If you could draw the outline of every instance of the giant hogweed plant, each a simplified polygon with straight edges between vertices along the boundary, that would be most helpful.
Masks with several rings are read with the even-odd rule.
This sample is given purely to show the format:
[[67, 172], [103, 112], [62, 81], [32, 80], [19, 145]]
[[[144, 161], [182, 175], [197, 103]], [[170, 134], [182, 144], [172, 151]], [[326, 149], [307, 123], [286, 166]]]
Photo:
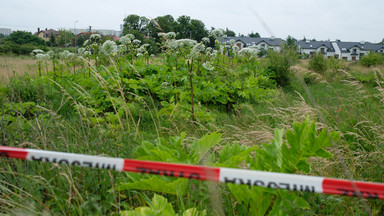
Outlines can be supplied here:
[[[312, 169], [308, 158], [313, 157], [329, 158], [333, 156], [324, 148], [332, 146], [332, 142], [338, 142], [340, 135], [336, 132], [329, 133], [326, 129], [317, 130], [314, 122], [307, 119], [301, 123], [294, 122], [292, 130], [276, 129], [273, 140], [268, 144], [250, 147], [236, 143], [226, 143], [219, 152], [216, 146], [222, 142], [221, 134], [215, 132], [207, 135], [189, 145], [185, 144], [185, 134], [167, 139], [161, 137], [153, 143], [144, 141], [136, 150], [134, 154], [136, 159], [177, 163], [214, 165], [215, 166], [267, 171], [289, 173], [308, 173]], [[155, 211], [159, 214], [178, 215], [174, 212], [184, 212], [193, 209], [200, 212], [210, 211], [210, 203], [206, 196], [208, 189], [206, 184], [198, 181], [164, 176], [157, 176], [127, 173], [128, 181], [124, 179], [119, 183], [118, 190], [122, 195], [124, 191], [130, 193], [134, 191], [152, 191], [154, 195], [152, 201], [142, 202], [144, 206], [124, 213], [131, 215], [144, 215], [141, 213]], [[300, 192], [289, 192], [285, 190], [279, 190], [278, 185], [268, 188], [253, 187], [251, 182], [244, 182], [245, 185], [226, 184], [219, 193], [225, 194], [222, 200], [217, 201], [227, 204], [226, 214], [231, 215], [294, 215], [309, 214], [310, 206], [302, 197]], [[171, 203], [175, 203], [180, 209], [173, 210]], [[162, 205], [153, 205], [161, 199]]]

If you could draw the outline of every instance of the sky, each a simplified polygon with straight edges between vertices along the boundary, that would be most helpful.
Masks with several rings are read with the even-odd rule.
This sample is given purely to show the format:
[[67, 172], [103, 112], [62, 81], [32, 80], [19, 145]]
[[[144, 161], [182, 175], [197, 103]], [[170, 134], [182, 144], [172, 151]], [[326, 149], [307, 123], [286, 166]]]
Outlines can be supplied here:
[[224, 0], [195, 0], [191, 1], [183, 0], [63, 0], [0, 0], [0, 28], [10, 28], [14, 30], [26, 30], [35, 33], [38, 27], [42, 29], [49, 28], [57, 29], [62, 28], [87, 28], [91, 25], [93, 29], [108, 29], [119, 30], [124, 18], [131, 14], [135, 14], [152, 18], [169, 14], [176, 18], [182, 15], [186, 15], [204, 22], [208, 30], [212, 27], [219, 28], [226, 28], [245, 35], [252, 32], [257, 32], [263, 37], [274, 37], [286, 39], [289, 34], [297, 39], [333, 40], [339, 39], [343, 41], [360, 41], [381, 42], [384, 37], [384, 0], [238, 0], [234, 1]]

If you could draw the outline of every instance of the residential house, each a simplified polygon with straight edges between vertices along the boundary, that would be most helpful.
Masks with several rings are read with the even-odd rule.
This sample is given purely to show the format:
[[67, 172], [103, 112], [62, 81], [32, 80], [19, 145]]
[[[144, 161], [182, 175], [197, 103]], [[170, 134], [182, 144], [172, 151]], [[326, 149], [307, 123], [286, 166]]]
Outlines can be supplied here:
[[311, 56], [315, 53], [321, 53], [327, 58], [333, 57], [337, 59], [343, 59], [341, 60], [351, 61], [360, 60], [361, 57], [371, 52], [384, 53], [384, 45], [381, 45], [368, 42], [343, 42], [339, 40], [331, 42], [325, 41], [298, 41], [298, 45], [300, 49], [300, 54], [307, 54]]
[[351, 61], [359, 60], [362, 56], [366, 55], [371, 52], [375, 52], [384, 53], [384, 45], [381, 45], [363, 41], [361, 42], [347, 42], [337, 41], [337, 45], [339, 46], [341, 52], [340, 57], [340, 59], [344, 60]]
[[53, 35], [56, 37], [59, 35], [59, 32], [53, 29], [47, 29], [47, 28], [44, 30], [40, 30], [40, 28], [38, 28], [36, 33], [34, 34], [36, 35], [40, 38], [46, 41], [49, 41], [50, 40], [50, 36]]
[[280, 52], [282, 48], [282, 46], [284, 42], [285, 41], [280, 38], [273, 38], [275, 37], [267, 38], [262, 38], [242, 37], [229, 37], [221, 39], [221, 42], [227, 44], [225, 45], [229, 45], [231, 40], [234, 40], [236, 45], [241, 49], [247, 47], [253, 46], [257, 47], [258, 50], [263, 50], [261, 49], [268, 50], [274, 50]]
[[335, 55], [335, 49], [331, 42], [327, 41], [298, 41], [298, 45], [300, 54], [305, 54], [311, 57], [312, 55], [316, 53], [320, 53], [327, 57], [327, 58], [336, 56]]

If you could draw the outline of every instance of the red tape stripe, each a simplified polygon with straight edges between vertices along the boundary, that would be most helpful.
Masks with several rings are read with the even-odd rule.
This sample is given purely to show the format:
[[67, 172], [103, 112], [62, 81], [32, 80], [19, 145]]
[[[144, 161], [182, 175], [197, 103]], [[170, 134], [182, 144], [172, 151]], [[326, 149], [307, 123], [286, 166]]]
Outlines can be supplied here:
[[193, 165], [175, 164], [160, 162], [142, 161], [125, 159], [124, 164], [123, 171], [153, 174], [168, 176], [176, 177], [180, 177], [192, 179], [205, 180], [219, 182], [220, 168], [206, 167]]
[[5, 147], [1, 146], [0, 151], [0, 156], [10, 158], [24, 159], [24, 161], [27, 157], [28, 153], [27, 149], [19, 148], [9, 147]]
[[331, 194], [351, 196], [380, 199], [384, 200], [384, 184], [380, 183], [331, 179], [320, 177], [307, 176], [259, 171], [228, 168], [210, 167], [160, 162], [145, 161], [126, 159], [95, 156], [58, 152], [37, 150], [9, 147], [0, 146], [0, 157], [4, 157], [45, 162], [58, 163], [64, 161], [69, 165], [77, 165], [86, 167], [103, 168], [131, 172], [142, 173], [201, 180], [205, 180], [217, 182], [231, 183], [283, 189], [294, 190]]
[[359, 182], [344, 180], [333, 179], [329, 179], [325, 178], [322, 185], [323, 189], [323, 193], [330, 194], [342, 195], [369, 198], [384, 199], [384, 184], [380, 184], [365, 182]]

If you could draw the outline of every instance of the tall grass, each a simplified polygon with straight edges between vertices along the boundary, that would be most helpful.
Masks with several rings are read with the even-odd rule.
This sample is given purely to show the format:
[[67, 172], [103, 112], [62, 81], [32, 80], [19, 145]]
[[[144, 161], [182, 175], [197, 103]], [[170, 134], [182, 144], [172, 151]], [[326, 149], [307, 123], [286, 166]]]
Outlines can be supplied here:
[[[133, 151], [145, 141], [153, 142], [161, 137], [179, 136], [182, 132], [186, 132], [185, 148], [189, 148], [205, 134], [216, 131], [222, 132], [223, 143], [237, 142], [249, 146], [257, 146], [270, 141], [276, 128], [290, 129], [293, 122], [301, 122], [308, 116], [316, 121], [319, 129], [326, 128], [330, 131], [338, 131], [342, 136], [341, 141], [328, 150], [337, 156], [330, 160], [311, 158], [312, 170], [310, 174], [314, 175], [383, 182], [384, 166], [382, 155], [384, 151], [384, 119], [383, 106], [384, 96], [383, 69], [374, 70], [367, 83], [354, 68], [335, 69], [334, 76], [326, 76], [329, 71], [316, 76], [317, 81], [305, 84], [298, 78], [292, 78], [291, 88], [280, 89], [279, 97], [274, 100], [236, 106], [232, 113], [220, 108], [207, 106], [208, 110], [215, 115], [214, 120], [203, 123], [197, 121], [166, 117], [159, 115], [159, 106], [148, 90], [145, 97], [138, 96], [135, 92], [126, 92], [120, 78], [126, 75], [115, 66], [104, 68], [90, 67], [91, 75], [83, 84], [73, 82], [75, 76], [83, 77], [89, 73], [71, 75], [65, 74], [58, 80], [43, 78], [33, 79], [29, 77], [11, 79], [2, 89], [0, 93], [1, 113], [6, 113], [5, 104], [10, 104], [8, 110], [14, 111], [14, 116], [20, 116], [12, 125], [9, 119], [2, 119], [0, 124], [2, 145], [41, 149], [129, 158], [134, 156]], [[153, 193], [148, 191], [132, 190], [117, 191], [116, 186], [128, 180], [126, 175], [112, 171], [96, 170], [58, 165], [2, 159], [0, 163], [0, 214], [37, 214], [94, 215], [118, 214], [123, 210], [128, 210], [151, 203]], [[234, 209], [235, 205], [222, 185], [208, 185], [204, 183], [188, 182], [192, 192], [184, 197], [162, 194], [182, 212], [191, 206], [203, 211], [201, 203], [209, 203], [209, 215], [236, 214], [227, 210]], [[379, 215], [384, 214], [384, 202], [372, 200], [365, 201], [355, 198], [303, 193], [299, 195], [311, 203], [311, 210], [305, 213], [320, 215], [367, 214]], [[94, 103], [99, 99], [92, 94], [96, 88], [107, 95], [105, 103], [111, 104], [109, 112], [99, 113], [102, 103]], [[212, 151], [219, 154], [223, 146], [215, 146]], [[128, 70], [136, 70], [132, 64]]]

